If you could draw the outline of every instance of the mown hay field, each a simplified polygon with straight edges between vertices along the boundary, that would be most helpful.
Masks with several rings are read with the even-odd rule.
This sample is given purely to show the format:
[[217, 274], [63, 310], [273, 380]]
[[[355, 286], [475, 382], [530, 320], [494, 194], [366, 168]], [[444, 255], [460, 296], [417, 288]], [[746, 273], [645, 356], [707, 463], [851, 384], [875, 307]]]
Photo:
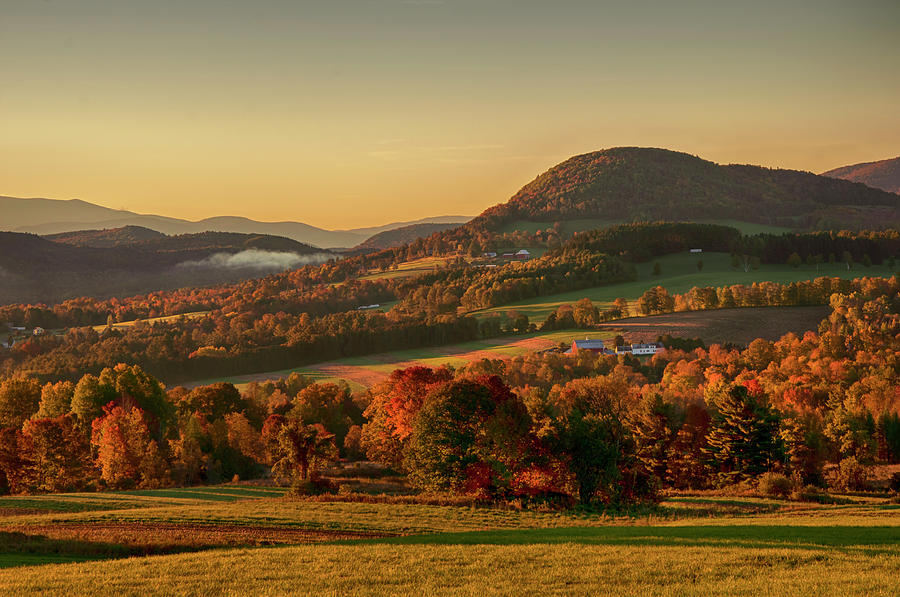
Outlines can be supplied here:
[[[626, 595], [895, 595], [900, 577], [900, 507], [880, 497], [852, 498], [841, 505], [820, 505], [754, 498], [707, 495], [670, 497], [657, 508], [615, 514], [521, 510], [508, 508], [390, 503], [324, 502], [276, 497], [278, 488], [259, 488], [260, 493], [227, 502], [217, 499], [241, 486], [219, 486], [193, 491], [202, 497], [174, 496], [172, 491], [109, 494], [109, 510], [95, 509], [106, 494], [3, 499], [3, 508], [14, 508], [23, 502], [20, 514], [0, 514], [0, 588], [4, 593], [99, 594], [411, 594], [594, 594], [602, 591]], [[40, 501], [86, 504], [84, 511], [37, 511]]]

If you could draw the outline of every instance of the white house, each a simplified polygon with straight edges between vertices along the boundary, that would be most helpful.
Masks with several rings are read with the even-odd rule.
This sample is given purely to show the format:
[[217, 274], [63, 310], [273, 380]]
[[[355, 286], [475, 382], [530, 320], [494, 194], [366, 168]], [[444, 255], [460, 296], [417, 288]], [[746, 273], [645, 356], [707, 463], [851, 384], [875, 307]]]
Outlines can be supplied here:
[[658, 343], [650, 343], [648, 344], [641, 343], [637, 344], [631, 344], [631, 350], [632, 354], [637, 355], [652, 355], [658, 352], [663, 349], [662, 345]]
[[702, 249], [698, 248], [692, 248], [691, 250], [690, 248], [690, 253], [702, 253], [703, 251]]

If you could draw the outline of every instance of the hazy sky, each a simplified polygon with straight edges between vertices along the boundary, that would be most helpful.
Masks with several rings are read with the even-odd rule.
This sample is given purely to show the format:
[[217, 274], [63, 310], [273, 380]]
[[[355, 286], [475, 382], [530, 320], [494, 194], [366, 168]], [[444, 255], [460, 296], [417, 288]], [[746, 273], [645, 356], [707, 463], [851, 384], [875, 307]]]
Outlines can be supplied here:
[[267, 220], [290, 219], [330, 228], [355, 227], [443, 214], [474, 214], [507, 198], [536, 175], [573, 154], [622, 145], [667, 147], [723, 163], [738, 162], [820, 171], [845, 164], [900, 156], [900, 3], [895, 0], [688, 2], [521, 0], [124, 1], [0, 0], [0, 195], [80, 198], [107, 206], [193, 219], [228, 214]]

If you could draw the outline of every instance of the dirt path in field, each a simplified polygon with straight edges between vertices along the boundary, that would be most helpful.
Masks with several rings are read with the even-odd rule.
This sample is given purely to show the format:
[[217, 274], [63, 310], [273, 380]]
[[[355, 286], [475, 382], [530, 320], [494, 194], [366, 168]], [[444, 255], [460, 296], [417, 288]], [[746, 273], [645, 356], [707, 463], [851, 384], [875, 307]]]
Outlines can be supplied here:
[[0, 531], [23, 533], [29, 535], [39, 535], [50, 539], [111, 544], [152, 549], [195, 548], [222, 546], [240, 546], [286, 544], [302, 544], [392, 536], [388, 533], [335, 530], [304, 529], [260, 526], [141, 523], [124, 522], [106, 523], [91, 522], [87, 523], [63, 523], [40, 525], [5, 525]]
[[826, 306], [798, 307], [742, 308], [683, 312], [645, 317], [628, 318], [600, 325], [600, 329], [623, 335], [627, 342], [655, 341], [658, 336], [667, 334], [678, 337], [703, 339], [707, 345], [715, 343], [730, 343], [746, 345], [758, 337], [774, 341], [790, 331], [800, 335], [809, 330], [816, 330], [820, 321], [828, 316], [830, 308]]

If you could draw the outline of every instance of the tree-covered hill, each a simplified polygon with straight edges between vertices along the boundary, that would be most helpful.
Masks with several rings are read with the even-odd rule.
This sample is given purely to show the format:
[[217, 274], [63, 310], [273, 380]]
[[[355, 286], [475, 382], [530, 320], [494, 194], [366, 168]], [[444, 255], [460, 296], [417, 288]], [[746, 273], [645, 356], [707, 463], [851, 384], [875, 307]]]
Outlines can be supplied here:
[[287, 238], [264, 235], [210, 232], [172, 236], [165, 236], [146, 229], [131, 227], [119, 229], [72, 233], [52, 240], [31, 234], [0, 232], [0, 303], [17, 302], [53, 302], [83, 295], [98, 297], [119, 296], [190, 286], [226, 283], [313, 263], [321, 263], [335, 255]]
[[824, 172], [822, 176], [842, 179], [865, 184], [871, 187], [880, 189], [900, 195], [900, 156], [896, 158], [845, 166]]
[[103, 248], [116, 247], [130, 247], [140, 251], [162, 254], [174, 254], [175, 260], [208, 256], [212, 252], [235, 252], [252, 249], [271, 251], [284, 251], [305, 255], [322, 252], [321, 249], [288, 238], [270, 235], [207, 231], [193, 234], [166, 235], [147, 228], [136, 226], [128, 226], [119, 228], [99, 230], [88, 230], [50, 235], [43, 238], [59, 243], [81, 247]]
[[459, 223], [424, 223], [415, 224], [378, 233], [355, 247], [354, 250], [367, 251], [380, 250], [404, 245], [414, 241], [419, 238], [427, 237], [437, 232], [458, 227]]
[[896, 195], [860, 184], [792, 170], [772, 169], [747, 165], [719, 165], [688, 154], [661, 149], [622, 147], [575, 156], [550, 169], [522, 188], [507, 202], [488, 209], [468, 225], [474, 229], [497, 230], [508, 223], [521, 220], [548, 222], [582, 218], [597, 218], [622, 221], [679, 221], [727, 219], [797, 227], [821, 228], [896, 225], [900, 217], [900, 199]]

